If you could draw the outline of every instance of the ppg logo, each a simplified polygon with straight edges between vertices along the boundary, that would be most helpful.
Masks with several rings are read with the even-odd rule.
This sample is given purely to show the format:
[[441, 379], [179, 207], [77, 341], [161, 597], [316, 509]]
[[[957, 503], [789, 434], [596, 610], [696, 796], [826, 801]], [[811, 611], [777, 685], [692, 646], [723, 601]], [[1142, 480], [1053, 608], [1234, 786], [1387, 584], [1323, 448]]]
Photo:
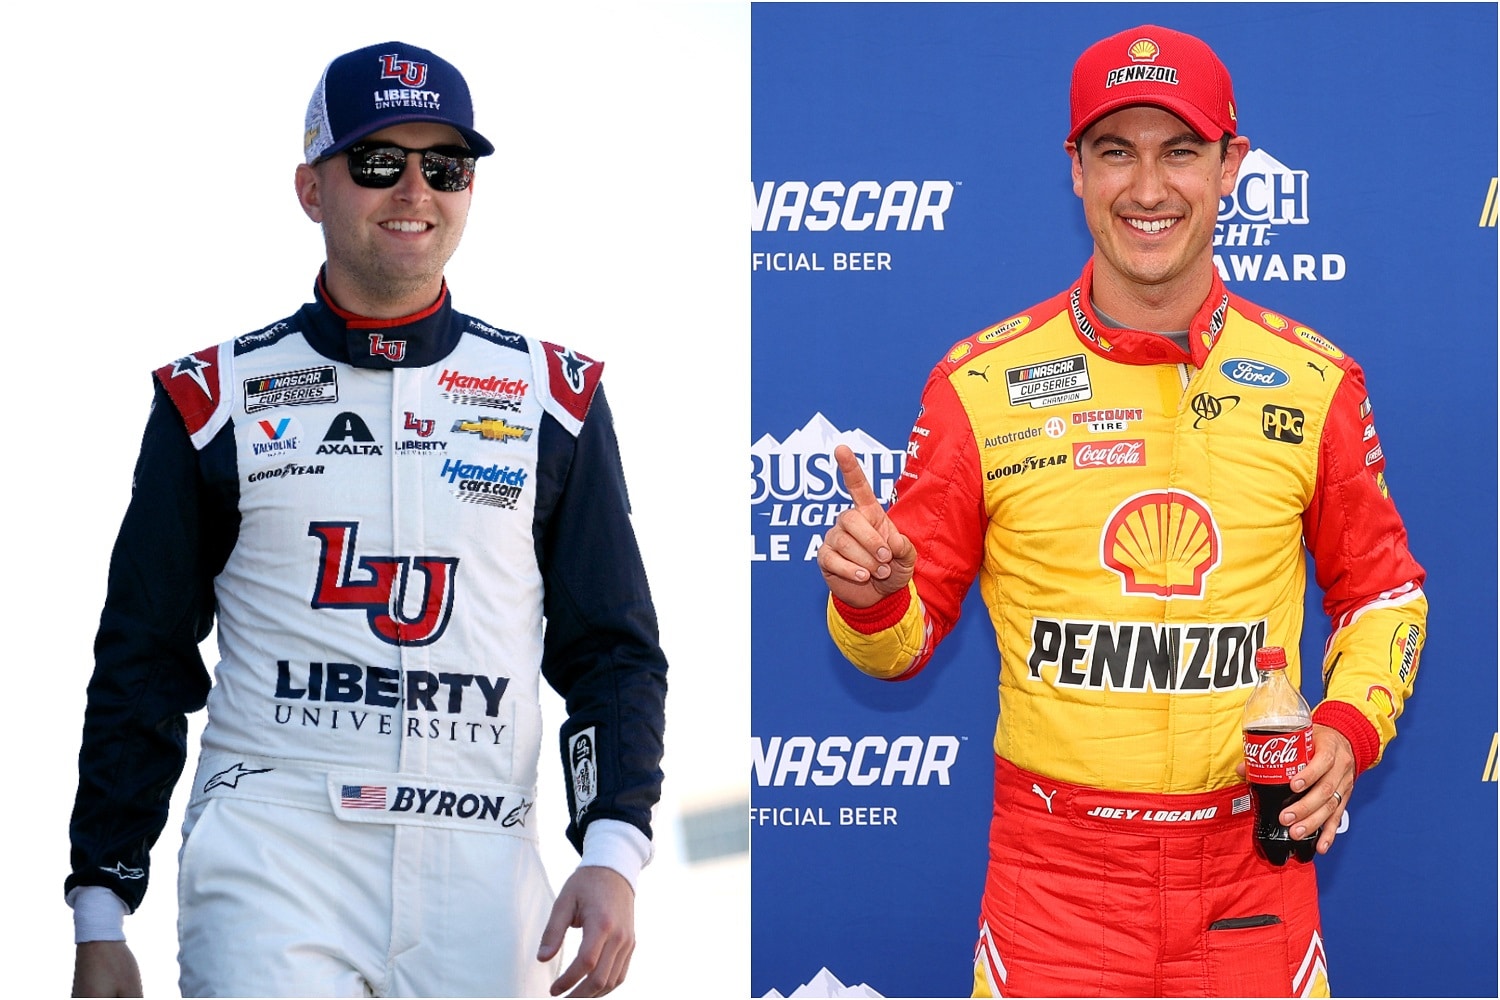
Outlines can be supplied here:
[[1305, 414], [1299, 409], [1267, 405], [1263, 407], [1262, 428], [1265, 437], [1271, 440], [1300, 445], [1304, 439], [1303, 427]]

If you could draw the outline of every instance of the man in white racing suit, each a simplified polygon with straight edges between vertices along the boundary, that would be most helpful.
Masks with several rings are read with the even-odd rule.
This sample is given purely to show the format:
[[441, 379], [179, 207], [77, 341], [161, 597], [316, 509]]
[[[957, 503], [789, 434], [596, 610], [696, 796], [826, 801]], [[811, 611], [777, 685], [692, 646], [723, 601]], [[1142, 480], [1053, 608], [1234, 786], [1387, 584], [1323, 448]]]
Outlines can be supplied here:
[[[138, 994], [140, 977], [123, 937], [123, 915], [140, 905], [173, 786], [185, 765], [185, 712], [209, 708], [186, 824], [179, 885], [182, 986], [185, 995], [520, 995], [609, 993], [624, 977], [632, 950], [634, 881], [651, 854], [651, 810], [660, 793], [665, 668], [597, 360], [502, 330], [455, 311], [442, 274], [464, 231], [476, 161], [495, 149], [473, 126], [472, 103], [460, 72], [430, 51], [392, 41], [343, 54], [328, 65], [312, 97], [296, 186], [303, 211], [323, 228], [327, 257], [311, 302], [283, 320], [160, 367], [130, 504], [113, 554], [86, 714], [67, 888], [78, 940], [75, 994]], [[535, 797], [543, 678], [565, 697], [568, 715], [560, 736], [571, 819], [567, 834], [583, 858], [554, 901], [536, 849]], [[212, 683], [196, 648], [217, 619], [220, 658]], [[564, 971], [559, 950], [568, 926], [582, 927], [579, 955]]]

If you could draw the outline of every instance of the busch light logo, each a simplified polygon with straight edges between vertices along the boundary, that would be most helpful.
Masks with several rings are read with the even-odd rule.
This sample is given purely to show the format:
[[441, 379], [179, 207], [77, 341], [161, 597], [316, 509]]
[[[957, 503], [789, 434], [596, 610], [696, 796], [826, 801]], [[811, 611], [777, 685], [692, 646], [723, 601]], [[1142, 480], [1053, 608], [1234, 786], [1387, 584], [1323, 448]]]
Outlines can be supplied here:
[[399, 59], [395, 53], [380, 57], [382, 79], [393, 79], [410, 88], [419, 88], [426, 82], [428, 69], [425, 63]]
[[838, 443], [851, 447], [881, 502], [889, 503], [904, 466], [906, 450], [889, 448], [861, 430], [841, 431], [821, 413], [816, 413], [806, 425], [779, 441], [767, 432], [751, 446], [752, 561], [793, 561], [794, 538], [803, 562], [815, 559], [825, 530], [835, 523], [840, 513], [852, 506], [832, 453]]
[[[365, 612], [370, 630], [385, 643], [401, 646], [422, 646], [438, 640], [451, 618], [458, 557], [424, 557], [356, 556], [357, 522], [310, 522], [307, 534], [320, 540], [320, 548], [311, 606], [316, 609], [355, 610]], [[420, 593], [415, 593], [414, 571], [424, 578]]]
[[1214, 240], [1216, 267], [1224, 281], [1336, 281], [1345, 278], [1347, 260], [1338, 253], [1264, 253], [1260, 248], [1270, 247], [1275, 238], [1286, 233], [1280, 227], [1309, 225], [1309, 173], [1290, 168], [1262, 149], [1253, 149], [1244, 157], [1233, 192], [1221, 198]]

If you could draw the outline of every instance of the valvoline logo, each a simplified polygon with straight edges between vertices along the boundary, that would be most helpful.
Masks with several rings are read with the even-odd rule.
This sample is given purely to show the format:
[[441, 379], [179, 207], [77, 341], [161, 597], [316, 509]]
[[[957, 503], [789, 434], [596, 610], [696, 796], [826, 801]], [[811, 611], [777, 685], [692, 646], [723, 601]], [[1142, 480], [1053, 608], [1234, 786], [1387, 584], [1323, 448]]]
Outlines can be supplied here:
[[1265, 363], [1243, 358], [1232, 358], [1221, 364], [1220, 370], [1230, 380], [1241, 385], [1263, 388], [1274, 388], [1287, 385], [1291, 379], [1287, 373], [1276, 367]]

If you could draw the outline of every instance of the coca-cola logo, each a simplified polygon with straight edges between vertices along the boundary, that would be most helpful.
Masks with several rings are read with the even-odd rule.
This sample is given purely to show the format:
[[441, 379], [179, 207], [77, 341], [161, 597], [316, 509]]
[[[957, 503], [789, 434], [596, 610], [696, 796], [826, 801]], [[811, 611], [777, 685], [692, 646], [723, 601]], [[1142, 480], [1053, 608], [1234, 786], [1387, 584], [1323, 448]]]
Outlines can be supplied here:
[[1145, 465], [1144, 439], [1125, 439], [1108, 441], [1078, 443], [1073, 446], [1075, 468], [1114, 468]]
[[1244, 736], [1244, 749], [1247, 777], [1251, 782], [1274, 783], [1287, 781], [1305, 767], [1311, 755], [1311, 729], [1307, 728], [1293, 732], [1261, 732], [1245, 731]]
[[1288, 765], [1294, 765], [1300, 762], [1300, 753], [1301, 733], [1297, 734], [1271, 738], [1258, 743], [1246, 742], [1245, 751], [1247, 763], [1270, 768], [1278, 768]]

